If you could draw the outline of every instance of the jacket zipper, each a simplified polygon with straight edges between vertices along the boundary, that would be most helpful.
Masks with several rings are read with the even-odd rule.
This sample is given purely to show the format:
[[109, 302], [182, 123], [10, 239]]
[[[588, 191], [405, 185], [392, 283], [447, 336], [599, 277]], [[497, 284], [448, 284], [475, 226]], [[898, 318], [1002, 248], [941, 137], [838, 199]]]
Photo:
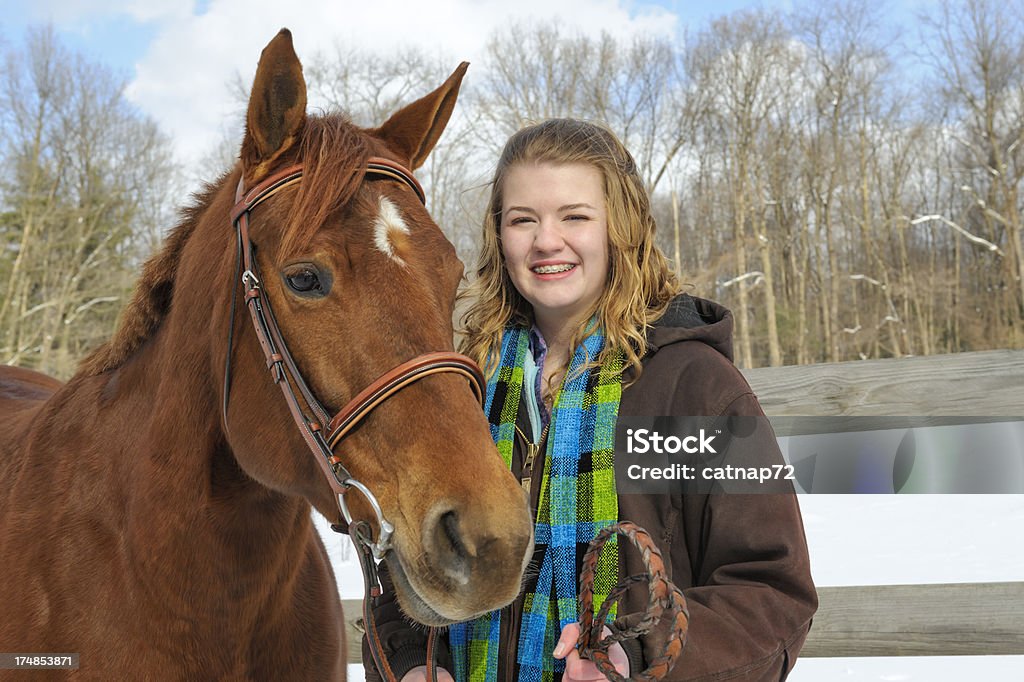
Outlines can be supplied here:
[[531, 489], [532, 477], [536, 459], [541, 449], [544, 445], [550, 423], [550, 421], [544, 427], [537, 443], [530, 442], [520, 430], [519, 434], [526, 446], [526, 453], [521, 473], [521, 484], [529, 499], [532, 501]]

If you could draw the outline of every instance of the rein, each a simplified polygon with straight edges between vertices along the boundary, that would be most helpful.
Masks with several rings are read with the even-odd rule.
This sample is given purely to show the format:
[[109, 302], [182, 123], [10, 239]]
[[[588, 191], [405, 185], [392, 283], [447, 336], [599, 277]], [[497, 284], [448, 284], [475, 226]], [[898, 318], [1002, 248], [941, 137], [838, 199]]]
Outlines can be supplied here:
[[[625, 678], [617, 672], [608, 655], [608, 649], [613, 643], [640, 637], [671, 616], [668, 634], [662, 653], [650, 661], [648, 668], [641, 672], [630, 671], [629, 682], [656, 682], [666, 676], [682, 653], [688, 632], [689, 616], [685, 598], [680, 590], [668, 578], [661, 553], [651, 537], [644, 529], [628, 521], [622, 521], [605, 528], [592, 540], [583, 560], [580, 578], [580, 633], [577, 644], [581, 656], [592, 660], [600, 671], [612, 682], [627, 682]], [[594, 577], [600, 552], [605, 543], [615, 534], [624, 535], [639, 551], [648, 574], [629, 576], [611, 591], [595, 615], [593, 608]], [[642, 619], [634, 626], [602, 638], [602, 633], [612, 606], [622, 598], [630, 586], [638, 582], [648, 582], [649, 600]]]
[[[482, 403], [486, 385], [479, 367], [467, 356], [449, 351], [425, 353], [396, 366], [375, 380], [332, 417], [312, 392], [289, 351], [274, 315], [270, 301], [262, 286], [249, 231], [249, 214], [259, 205], [283, 189], [302, 180], [303, 166], [294, 164], [273, 174], [245, 192], [243, 178], [239, 180], [235, 204], [230, 215], [237, 237], [236, 264], [232, 297], [222, 408], [223, 425], [227, 431], [237, 282], [241, 282], [252, 325], [275, 384], [279, 386], [299, 432], [336, 496], [339, 509], [356, 547], [363, 570], [366, 593], [364, 600], [364, 623], [378, 669], [393, 682], [394, 676], [384, 657], [370, 609], [371, 598], [382, 594], [375, 564], [389, 552], [394, 527], [386, 518], [374, 494], [362, 483], [353, 477], [335, 451], [349, 433], [376, 408], [397, 392], [426, 377], [441, 373], [454, 373], [467, 378], [477, 398]], [[425, 193], [410, 171], [394, 161], [379, 157], [370, 157], [366, 165], [365, 176], [397, 180], [408, 186], [424, 204]], [[377, 521], [376, 539], [368, 521], [354, 521], [344, 494], [351, 489], [357, 490], [371, 506]], [[428, 680], [436, 680], [432, 651], [436, 634], [431, 632], [429, 652]], [[300, 394], [312, 416], [305, 414], [296, 391]], [[342, 532], [344, 527], [332, 526], [334, 530]]]

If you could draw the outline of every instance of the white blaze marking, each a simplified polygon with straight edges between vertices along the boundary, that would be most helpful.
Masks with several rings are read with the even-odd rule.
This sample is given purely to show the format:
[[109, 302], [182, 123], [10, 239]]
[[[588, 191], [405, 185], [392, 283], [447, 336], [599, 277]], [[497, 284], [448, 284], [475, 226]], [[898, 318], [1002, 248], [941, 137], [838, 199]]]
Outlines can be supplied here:
[[390, 236], [392, 232], [400, 232], [408, 235], [410, 231], [397, 208], [388, 198], [381, 196], [379, 202], [380, 212], [374, 222], [375, 243], [378, 249], [390, 258], [403, 266], [404, 262], [396, 253]]

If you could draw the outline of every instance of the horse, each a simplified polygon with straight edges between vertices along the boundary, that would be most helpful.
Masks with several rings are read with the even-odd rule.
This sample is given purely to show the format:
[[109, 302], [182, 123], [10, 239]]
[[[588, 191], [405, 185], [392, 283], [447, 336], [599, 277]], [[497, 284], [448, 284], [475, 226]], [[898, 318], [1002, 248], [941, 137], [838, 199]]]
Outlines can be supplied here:
[[306, 114], [306, 85], [290, 32], [284, 29], [262, 51], [248, 104], [245, 133], [235, 167], [197, 193], [158, 253], [148, 261], [111, 339], [86, 357], [66, 385], [27, 369], [0, 367], [0, 552], [4, 566], [0, 648], [7, 652], [79, 652], [80, 679], [345, 679], [346, 649], [339, 595], [325, 548], [311, 521], [311, 507], [335, 524], [365, 525], [375, 552], [388, 566], [399, 602], [410, 618], [432, 626], [470, 619], [513, 601], [532, 550], [532, 526], [523, 493], [496, 451], [478, 396], [480, 377], [469, 359], [454, 354], [452, 313], [463, 264], [426, 210], [412, 171], [422, 165], [449, 121], [467, 65], [463, 63], [438, 89], [398, 111], [377, 128], [359, 128], [342, 114]]

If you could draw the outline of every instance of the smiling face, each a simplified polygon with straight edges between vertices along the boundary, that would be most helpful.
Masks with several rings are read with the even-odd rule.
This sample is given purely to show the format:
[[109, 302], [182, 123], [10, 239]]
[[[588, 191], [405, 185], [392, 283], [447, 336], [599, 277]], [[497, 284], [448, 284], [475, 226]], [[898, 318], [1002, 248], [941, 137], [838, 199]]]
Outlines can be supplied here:
[[602, 174], [596, 167], [588, 164], [539, 162], [517, 164], [508, 169], [503, 182], [500, 233], [503, 258], [510, 278], [519, 293], [532, 305], [537, 323], [546, 336], [554, 330], [582, 323], [605, 289], [608, 275], [608, 237], [607, 214]]

